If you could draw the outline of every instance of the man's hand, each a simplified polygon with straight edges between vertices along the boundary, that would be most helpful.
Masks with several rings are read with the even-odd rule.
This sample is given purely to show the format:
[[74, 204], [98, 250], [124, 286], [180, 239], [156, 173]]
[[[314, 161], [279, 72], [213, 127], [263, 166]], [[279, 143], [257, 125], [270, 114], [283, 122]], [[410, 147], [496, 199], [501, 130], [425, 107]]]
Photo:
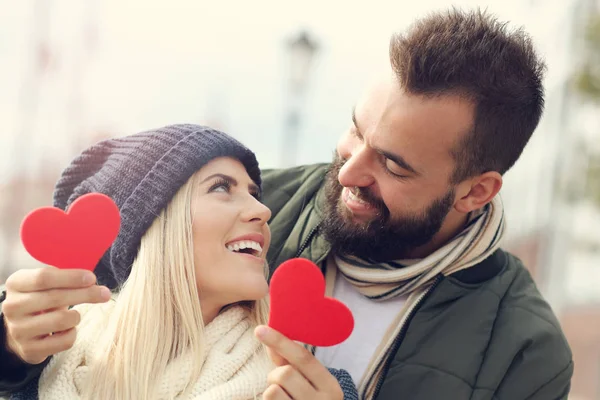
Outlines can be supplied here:
[[266, 326], [260, 326], [255, 329], [255, 334], [260, 341], [267, 346], [269, 356], [277, 367], [268, 375], [269, 386], [263, 394], [264, 400], [335, 400], [343, 400], [344, 396], [338, 382], [322, 364], [306, 349], [301, 345], [287, 338], [280, 333]]
[[76, 338], [76, 327], [80, 321], [80, 314], [75, 310], [69, 310], [68, 307], [84, 303], [101, 303], [110, 300], [110, 292], [108, 288], [95, 285], [96, 277], [92, 272], [84, 270], [62, 270], [52, 267], [45, 267], [36, 269], [23, 269], [12, 274], [6, 281], [6, 299], [2, 304], [7, 341], [5, 347], [28, 364], [39, 364], [49, 356], [71, 348]]

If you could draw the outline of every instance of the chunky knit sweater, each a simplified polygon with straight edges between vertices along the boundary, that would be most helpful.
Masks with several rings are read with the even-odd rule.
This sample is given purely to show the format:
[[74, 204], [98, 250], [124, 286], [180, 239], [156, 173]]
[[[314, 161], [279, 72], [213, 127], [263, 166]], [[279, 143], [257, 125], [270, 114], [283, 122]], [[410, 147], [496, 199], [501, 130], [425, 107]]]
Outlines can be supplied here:
[[[207, 348], [204, 359], [200, 377], [189, 394], [184, 397], [178, 395], [175, 399], [203, 399], [243, 400], [259, 398], [267, 386], [267, 375], [273, 367], [264, 351], [260, 351], [260, 344], [253, 335], [254, 325], [250, 319], [246, 310], [240, 307], [234, 307], [222, 313], [205, 327], [205, 344]], [[86, 329], [96, 319], [94, 313], [105, 312], [108, 305], [94, 305], [81, 308], [82, 321], [78, 328], [80, 333], [73, 348], [54, 356], [41, 375], [38, 387], [40, 400], [78, 399], [85, 384], [89, 369], [88, 363], [94, 355], [95, 348]], [[158, 399], [171, 398], [172, 394], [181, 392], [190, 378], [192, 366], [192, 354], [172, 361], [162, 377], [158, 377]]]

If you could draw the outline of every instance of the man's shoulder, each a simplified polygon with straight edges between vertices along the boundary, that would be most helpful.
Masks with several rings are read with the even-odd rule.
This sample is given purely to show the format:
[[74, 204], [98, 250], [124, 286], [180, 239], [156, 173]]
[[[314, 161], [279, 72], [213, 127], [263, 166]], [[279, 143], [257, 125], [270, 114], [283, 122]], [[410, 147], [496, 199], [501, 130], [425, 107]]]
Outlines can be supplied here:
[[[572, 352], [557, 318], [550, 305], [540, 292], [530, 273], [519, 259], [513, 255], [506, 253], [508, 258], [505, 268], [498, 276], [494, 291], [498, 290], [499, 300], [497, 312], [493, 323], [489, 346], [486, 355], [488, 361], [487, 371], [496, 370], [498, 366], [493, 364], [505, 365], [507, 368], [497, 393], [499, 398], [522, 398], [532, 396], [532, 391], [541, 394], [536, 398], [545, 398], [544, 390], [550, 391], [554, 399], [558, 397], [557, 393], [567, 390], [573, 369]], [[492, 384], [483, 380], [482, 385]]]
[[305, 181], [311, 177], [320, 177], [321, 181], [323, 179], [329, 165], [326, 163], [316, 163], [318, 164], [304, 165], [288, 168], [283, 168], [265, 169], [261, 170], [263, 185], [266, 191], [267, 188], [282, 188], [282, 186], [297, 185]]
[[291, 168], [281, 169], [266, 169], [261, 171], [263, 183], [263, 201], [271, 210], [274, 216], [295, 196], [301, 197], [305, 199], [314, 195], [321, 186], [327, 171], [329, 164], [321, 163], [319, 164], [305, 165]]
[[496, 315], [493, 325], [493, 330], [503, 335], [508, 332], [511, 337], [527, 341], [535, 337], [552, 335], [558, 342], [567, 346], [558, 320], [547, 300], [543, 297], [530, 273], [519, 258], [512, 254], [503, 250], [498, 250], [477, 265], [452, 275], [452, 281], [460, 285], [471, 288], [471, 294], [481, 301], [485, 299], [488, 313], [492, 310]]
[[540, 292], [530, 273], [525, 267], [520, 259], [507, 252], [508, 261], [505, 268], [498, 277], [500, 282], [504, 289], [499, 292], [500, 302], [498, 313], [494, 327], [495, 334], [499, 337], [504, 336], [504, 341], [510, 341], [509, 337], [529, 352], [540, 351], [539, 355], [541, 359], [545, 359], [550, 363], [565, 365], [572, 360], [571, 350], [558, 320], [550, 305]]
[[545, 321], [540, 324], [560, 332], [560, 326], [557, 318], [547, 300], [543, 296], [540, 291], [530, 272], [524, 265], [520, 259], [511, 253], [505, 252], [508, 259], [505, 272], [510, 276], [506, 283], [506, 292], [502, 298], [501, 312], [515, 312], [517, 309], [532, 316], [533, 320]]

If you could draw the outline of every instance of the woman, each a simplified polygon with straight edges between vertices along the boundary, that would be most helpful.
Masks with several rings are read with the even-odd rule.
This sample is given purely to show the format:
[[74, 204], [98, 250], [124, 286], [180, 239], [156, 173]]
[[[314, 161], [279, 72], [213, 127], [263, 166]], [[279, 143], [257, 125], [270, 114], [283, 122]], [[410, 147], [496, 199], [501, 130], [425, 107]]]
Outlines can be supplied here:
[[[33, 280], [47, 287], [28, 290], [24, 271], [7, 280], [7, 296], [3, 307], [9, 349], [25, 361], [38, 364], [47, 356], [36, 351], [44, 341], [61, 341], [67, 349], [53, 356], [44, 368], [39, 379], [18, 395], [22, 398], [37, 393], [41, 399], [182, 399], [327, 398], [343, 398], [339, 383], [316, 359], [310, 360], [311, 368], [306, 369], [306, 356], [295, 364], [295, 355], [303, 351], [300, 345], [269, 332], [263, 338], [264, 343], [278, 343], [267, 352], [254, 335], [254, 329], [267, 320], [266, 253], [270, 242], [269, 209], [260, 203], [260, 172], [254, 154], [234, 139], [220, 132], [196, 125], [176, 125], [100, 143], [83, 152], [63, 173], [55, 188], [54, 205], [64, 209], [84, 193], [99, 192], [110, 196], [121, 210], [121, 232], [95, 269], [99, 282], [116, 291], [113, 299], [105, 303], [100, 289], [89, 285], [75, 289], [56, 280], [67, 279], [67, 272], [46, 268], [45, 278]], [[334, 371], [345, 387], [349, 375]], [[95, 290], [96, 298], [91, 301], [82, 294]], [[82, 295], [76, 302], [72, 296], [79, 289]], [[85, 303], [68, 310], [64, 306]]]

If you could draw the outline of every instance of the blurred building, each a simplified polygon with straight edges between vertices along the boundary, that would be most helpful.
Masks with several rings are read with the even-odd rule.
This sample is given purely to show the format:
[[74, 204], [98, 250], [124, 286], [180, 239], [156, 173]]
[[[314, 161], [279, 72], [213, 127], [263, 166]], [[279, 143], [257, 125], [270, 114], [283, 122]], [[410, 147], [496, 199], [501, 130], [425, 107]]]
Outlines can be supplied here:
[[19, 233], [21, 221], [30, 210], [51, 204], [51, 197], [54, 185], [60, 173], [57, 166], [47, 165], [42, 172], [34, 176], [18, 175], [0, 188], [0, 193], [10, 193], [10, 196], [0, 196], [0, 209], [2, 213], [0, 217], [0, 265], [4, 267], [0, 269], [0, 283], [4, 283], [7, 277], [17, 269], [37, 266], [37, 262], [26, 253], [20, 243]]

